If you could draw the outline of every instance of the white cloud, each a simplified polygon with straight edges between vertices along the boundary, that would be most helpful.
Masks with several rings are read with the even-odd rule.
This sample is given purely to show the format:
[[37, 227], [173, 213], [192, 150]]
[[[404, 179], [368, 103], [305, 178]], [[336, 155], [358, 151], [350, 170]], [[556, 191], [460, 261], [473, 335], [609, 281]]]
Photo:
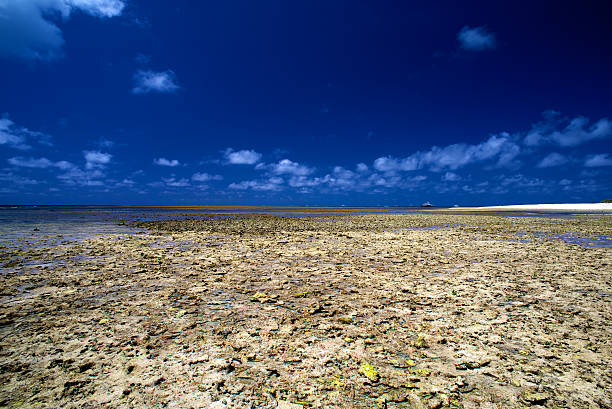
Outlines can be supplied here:
[[597, 154], [588, 156], [585, 161], [584, 166], [587, 167], [597, 167], [612, 166], [612, 158], [606, 153], [602, 154]]
[[0, 173], [0, 181], [16, 185], [20, 187], [26, 185], [36, 185], [41, 183], [41, 182], [18, 175], [11, 172], [6, 172], [4, 173]]
[[175, 159], [171, 160], [169, 160], [165, 158], [157, 158], [155, 159], [154, 159], [153, 163], [160, 166], [175, 167], [180, 165], [179, 161]]
[[55, 162], [43, 157], [37, 158], [15, 157], [8, 159], [8, 163], [12, 166], [17, 167], [43, 169], [55, 168], [64, 172], [57, 176], [58, 179], [69, 185], [91, 186], [104, 186], [102, 179], [106, 176], [102, 171], [105, 165], [109, 163], [111, 159], [111, 155], [95, 151], [85, 151], [84, 154], [86, 162], [84, 170], [69, 162], [65, 161], [59, 161]]
[[272, 177], [265, 180], [260, 180], [244, 181], [237, 183], [232, 183], [227, 187], [234, 190], [244, 190], [267, 191], [278, 191], [282, 189], [283, 179], [279, 177]]
[[256, 167], [258, 170], [265, 169], [273, 174], [278, 175], [282, 175], [287, 174], [297, 176], [305, 176], [309, 175], [313, 173], [315, 169], [292, 161], [288, 159], [281, 159], [278, 163], [268, 164], [261, 164]]
[[494, 34], [487, 31], [487, 30], [484, 26], [472, 28], [464, 26], [457, 35], [457, 38], [462, 49], [473, 51], [481, 51], [489, 49], [494, 49], [496, 46], [496, 39]]
[[51, 137], [50, 136], [40, 132], [31, 131], [26, 128], [18, 126], [12, 121], [9, 119], [7, 114], [0, 118], [0, 145], [5, 145], [15, 149], [23, 150], [27, 150], [32, 147], [28, 143], [28, 139], [32, 138], [36, 138], [38, 143], [49, 146], [52, 145], [50, 141]]
[[339, 191], [343, 192], [354, 191], [359, 192], [372, 191], [372, 189], [387, 188], [414, 189], [420, 186], [428, 177], [421, 175], [416, 175], [411, 177], [401, 176], [397, 174], [390, 174], [382, 175], [378, 173], [369, 171], [358, 165], [355, 172], [339, 166], [333, 167], [332, 172], [322, 177], [315, 177], [304, 175], [291, 175], [288, 181], [288, 186], [302, 189], [301, 192], [309, 192], [311, 188], [318, 188], [323, 191]]
[[66, 170], [74, 167], [74, 165], [66, 161], [53, 162], [46, 158], [34, 158], [14, 157], [8, 159], [8, 163], [13, 166], [19, 167], [34, 168], [38, 168], [43, 169], [51, 167], [55, 167], [62, 170]]
[[81, 10], [91, 15], [99, 17], [106, 17], [108, 18], [120, 15], [125, 6], [124, 1], [120, 0], [64, 0], [64, 3], [69, 7]]
[[115, 144], [115, 142], [107, 139], [103, 137], [100, 137], [96, 144], [97, 146], [101, 148], [106, 149], [112, 148]]
[[140, 70], [135, 73], [134, 78], [135, 85], [132, 91], [135, 94], [145, 94], [153, 92], [162, 93], [174, 93], [180, 88], [176, 82], [176, 74], [171, 70], [160, 72], [156, 72], [148, 70]]
[[173, 178], [164, 178], [162, 179], [165, 184], [170, 187], [185, 187], [190, 186], [188, 179], [184, 178], [178, 179], [171, 177]]
[[101, 168], [105, 167], [111, 161], [112, 155], [107, 153], [105, 153], [98, 151], [85, 151], [83, 152], [86, 162], [86, 169], [91, 170], [89, 169]]
[[530, 178], [525, 176], [521, 174], [519, 174], [509, 177], [502, 177], [501, 184], [503, 186], [512, 186], [524, 188], [528, 188], [541, 187], [545, 185], [545, 183], [542, 179], [536, 178]]
[[0, 56], [39, 60], [49, 60], [61, 57], [64, 43], [61, 30], [56, 24], [55, 16], [59, 16], [64, 20], [68, 19], [71, 13], [78, 11], [100, 18], [108, 18], [120, 15], [125, 5], [123, 0], [0, 0]]
[[537, 146], [547, 144], [557, 145], [563, 147], [573, 147], [594, 140], [606, 138], [612, 136], [612, 121], [606, 117], [589, 126], [589, 119], [581, 116], [571, 119], [561, 117], [560, 113], [555, 111], [547, 111], [543, 113], [544, 120], [533, 125], [531, 129], [524, 138], [525, 145], [530, 146]]
[[498, 135], [492, 135], [485, 141], [475, 145], [459, 143], [441, 147], [434, 146], [430, 150], [417, 152], [405, 158], [398, 159], [389, 156], [376, 159], [373, 166], [377, 170], [383, 172], [413, 171], [419, 169], [428, 168], [433, 171], [440, 171], [446, 169], [454, 170], [472, 163], [490, 160], [496, 160], [498, 166], [504, 166], [511, 165], [520, 152], [520, 147], [513, 142], [509, 134], [502, 133]]
[[254, 150], [245, 150], [235, 151], [231, 148], [225, 149], [224, 156], [227, 164], [246, 165], [252, 165], [257, 163], [261, 159], [262, 155]]
[[65, 184], [73, 185], [88, 186], [93, 187], [104, 186], [104, 182], [100, 179], [104, 178], [104, 174], [101, 170], [97, 169], [89, 170], [85, 171], [75, 166], [70, 168], [64, 173], [58, 176], [58, 179], [62, 180]]
[[122, 181], [117, 183], [116, 186], [119, 187], [132, 187], [137, 183], [131, 179], [124, 178]]
[[206, 173], [196, 173], [192, 175], [191, 179], [196, 182], [201, 182], [216, 181], [221, 180], [224, 178], [220, 175], [213, 175]]
[[451, 172], [447, 172], [441, 177], [442, 181], [457, 181], [461, 180], [461, 177], [455, 173]]
[[559, 166], [564, 164], [570, 161], [566, 157], [558, 153], [554, 152], [544, 157], [538, 164], [537, 167], [542, 168], [546, 168]]

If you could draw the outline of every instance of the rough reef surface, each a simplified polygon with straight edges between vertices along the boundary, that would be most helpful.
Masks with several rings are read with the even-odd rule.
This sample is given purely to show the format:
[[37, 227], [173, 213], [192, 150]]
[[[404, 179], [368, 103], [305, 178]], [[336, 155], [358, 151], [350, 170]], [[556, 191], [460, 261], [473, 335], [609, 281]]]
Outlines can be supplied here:
[[430, 214], [379, 214], [315, 217], [244, 217], [144, 222], [128, 234], [99, 236], [85, 240], [44, 242], [34, 232], [30, 243], [0, 248], [0, 407], [75, 408], [303, 408], [612, 408], [612, 249], [589, 247], [591, 242], [612, 237], [612, 216], [595, 216], [565, 219]]

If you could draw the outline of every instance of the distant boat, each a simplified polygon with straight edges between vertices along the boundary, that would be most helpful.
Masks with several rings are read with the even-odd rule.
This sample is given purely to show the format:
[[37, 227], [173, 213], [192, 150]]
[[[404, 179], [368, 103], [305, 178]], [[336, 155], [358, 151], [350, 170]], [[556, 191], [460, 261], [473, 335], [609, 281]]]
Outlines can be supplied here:
[[421, 206], [422, 207], [432, 207], [432, 204], [428, 201], [424, 202]]

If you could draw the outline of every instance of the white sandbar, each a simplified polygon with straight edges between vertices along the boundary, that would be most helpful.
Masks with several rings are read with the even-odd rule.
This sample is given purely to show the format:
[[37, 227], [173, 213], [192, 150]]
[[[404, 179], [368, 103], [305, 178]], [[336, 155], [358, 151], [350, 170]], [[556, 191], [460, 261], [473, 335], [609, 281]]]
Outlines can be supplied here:
[[565, 203], [561, 204], [537, 204], [515, 205], [494, 206], [478, 207], [474, 209], [485, 210], [521, 210], [534, 211], [538, 210], [565, 211], [599, 211], [612, 212], [612, 203]]

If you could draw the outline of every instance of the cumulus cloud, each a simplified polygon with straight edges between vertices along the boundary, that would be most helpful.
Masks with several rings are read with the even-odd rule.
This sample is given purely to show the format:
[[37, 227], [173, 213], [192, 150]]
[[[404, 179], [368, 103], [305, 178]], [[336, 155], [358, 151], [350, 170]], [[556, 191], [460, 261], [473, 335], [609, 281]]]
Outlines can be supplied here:
[[449, 182], [457, 181], [461, 180], [461, 177], [455, 173], [453, 172], [447, 172], [442, 176], [441, 180], [444, 181], [451, 181]]
[[382, 157], [375, 160], [373, 165], [376, 170], [383, 172], [412, 171], [425, 168], [435, 171], [440, 171], [446, 169], [455, 170], [472, 163], [490, 160], [495, 160], [498, 166], [504, 166], [511, 165], [520, 152], [520, 148], [506, 132], [498, 135], [492, 135], [485, 141], [475, 145], [462, 143], [449, 145], [445, 147], [434, 146], [430, 150], [417, 152], [405, 158]]
[[120, 0], [0, 0], [0, 56], [12, 58], [18, 58], [38, 60], [51, 60], [61, 57], [64, 40], [60, 28], [56, 25], [57, 17], [61, 17], [64, 20], [68, 19], [73, 12], [79, 11], [100, 18], [108, 18], [120, 15], [125, 7], [124, 1]]
[[[40, 183], [39, 181], [21, 176], [10, 172], [2, 172], [0, 175], [0, 181], [17, 186], [18, 187], [22, 187], [28, 185], [36, 185]], [[8, 191], [5, 192], [9, 193]]]
[[221, 180], [224, 178], [220, 175], [213, 175], [206, 173], [196, 173], [192, 175], [191, 180], [195, 181], [196, 182], [201, 182], [216, 181]]
[[315, 169], [292, 161], [288, 159], [281, 159], [278, 163], [266, 164], [260, 164], [255, 168], [259, 170], [263, 169], [267, 170], [273, 174], [278, 175], [282, 175], [287, 174], [297, 176], [304, 176], [312, 174], [315, 170]]
[[612, 166], [612, 158], [609, 154], [606, 153], [602, 154], [597, 154], [588, 156], [585, 161], [584, 166], [587, 167], [597, 167]]
[[237, 183], [232, 183], [227, 187], [234, 190], [243, 190], [266, 191], [278, 191], [282, 189], [283, 179], [279, 177], [273, 177], [263, 180], [258, 180], [244, 181]]
[[62, 170], [66, 170], [75, 166], [67, 161], [62, 161], [54, 162], [46, 158], [36, 158], [14, 157], [8, 159], [8, 163], [13, 166], [17, 167], [34, 168], [44, 169], [54, 167]]
[[173, 177], [169, 178], [164, 178], [162, 179], [165, 184], [170, 187], [185, 187], [190, 186], [189, 180], [185, 178], [177, 179]]
[[300, 188], [302, 192], [308, 192], [312, 188], [317, 188], [323, 191], [338, 191], [345, 192], [354, 191], [359, 192], [370, 191], [385, 188], [416, 189], [428, 178], [424, 175], [402, 176], [395, 174], [382, 175], [376, 172], [371, 172], [358, 164], [355, 171], [350, 170], [340, 166], [335, 166], [331, 172], [322, 177], [318, 177], [302, 175], [291, 175], [288, 180], [288, 186], [296, 188]]
[[97, 187], [104, 186], [104, 182], [100, 179], [103, 179], [105, 175], [101, 170], [97, 169], [84, 170], [75, 166], [70, 168], [64, 173], [59, 175], [58, 179], [69, 185], [77, 185], [89, 187]]
[[161, 157], [163, 158], [158, 158], [154, 159], [153, 163], [156, 165], [160, 166], [175, 167], [180, 165], [180, 163], [177, 159], [169, 160], [168, 159]]
[[526, 146], [555, 145], [563, 147], [573, 147], [594, 140], [607, 138], [612, 136], [612, 121], [607, 118], [603, 118], [591, 125], [588, 118], [580, 116], [571, 119], [562, 117], [560, 113], [556, 111], [547, 111], [543, 113], [543, 121], [534, 124], [531, 129], [524, 138], [524, 142]]
[[244, 165], [251, 165], [255, 164], [259, 162], [262, 156], [261, 154], [253, 150], [243, 150], [235, 151], [231, 148], [225, 149], [224, 156], [227, 164]]
[[501, 183], [502, 186], [511, 186], [525, 188], [532, 188], [541, 187], [546, 184], [544, 180], [537, 178], [529, 178], [522, 174], [518, 174], [508, 177], [502, 176]]
[[472, 28], [468, 26], [464, 26], [457, 35], [458, 40], [461, 48], [471, 51], [481, 51], [496, 48], [496, 39], [494, 34], [489, 32], [484, 26]]
[[131, 92], [135, 94], [160, 93], [175, 93], [180, 87], [177, 85], [175, 73], [171, 70], [160, 72], [156, 72], [148, 70], [138, 70], [134, 76], [134, 87]]
[[566, 157], [558, 153], [554, 152], [544, 157], [538, 164], [537, 167], [542, 168], [546, 168], [559, 166], [565, 164], [569, 161]]
[[99, 168], [104, 168], [111, 161], [112, 155], [107, 153], [105, 153], [98, 151], [85, 151], [83, 152], [86, 162], [85, 168], [89, 170]]
[[28, 139], [36, 138], [37, 142], [48, 146], [52, 145], [50, 141], [50, 136], [40, 132], [31, 131], [26, 128], [18, 126], [5, 114], [3, 117], [0, 117], [0, 145], [5, 145], [12, 148], [22, 150], [27, 150], [31, 148]]
[[85, 170], [72, 163], [65, 161], [52, 161], [47, 158], [17, 157], [9, 158], [8, 162], [11, 166], [16, 167], [38, 169], [55, 169], [63, 171], [56, 177], [61, 181], [69, 185], [90, 186], [96, 187], [105, 185], [102, 179], [105, 177], [103, 169], [111, 160], [111, 155], [95, 151], [84, 151], [85, 161]]

